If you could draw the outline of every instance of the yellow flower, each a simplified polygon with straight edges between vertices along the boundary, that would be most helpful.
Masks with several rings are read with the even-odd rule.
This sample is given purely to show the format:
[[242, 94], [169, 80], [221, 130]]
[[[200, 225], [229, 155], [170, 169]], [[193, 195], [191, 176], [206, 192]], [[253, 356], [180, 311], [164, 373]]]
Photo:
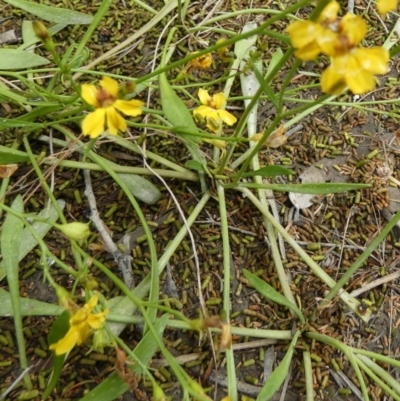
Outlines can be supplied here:
[[72, 350], [75, 345], [81, 345], [90, 334], [91, 329], [100, 329], [105, 320], [105, 316], [108, 312], [107, 308], [102, 313], [93, 314], [91, 313], [98, 302], [98, 298], [95, 294], [83, 307], [75, 312], [71, 317], [69, 321], [70, 325], [70, 329], [64, 337], [56, 343], [50, 345], [50, 350], [54, 350], [57, 355], [62, 355]]
[[[210, 52], [206, 54], [198, 57], [188, 62], [187, 67], [186, 65], [185, 71], [188, 72], [192, 70], [197, 68], [202, 69], [207, 69], [211, 66], [212, 62], [212, 56]], [[192, 52], [192, 55], [197, 53], [199, 52]]]
[[379, 14], [385, 14], [396, 9], [397, 7], [398, 0], [378, 0], [377, 6]]
[[337, 16], [339, 9], [339, 4], [335, 1], [331, 1], [322, 12], [317, 22], [307, 21], [298, 21], [293, 23], [287, 28], [293, 47], [297, 49], [295, 55], [302, 60], [307, 61], [315, 59], [321, 52], [330, 56], [334, 56], [348, 51], [359, 44], [364, 37], [367, 31], [367, 24], [361, 17], [351, 14], [346, 14], [341, 20]]
[[332, 57], [330, 66], [322, 73], [321, 80], [322, 91], [331, 94], [340, 94], [345, 87], [349, 87], [354, 94], [362, 94], [375, 88], [375, 80], [374, 75], [386, 73], [388, 68], [389, 52], [385, 49], [376, 47], [367, 49], [363, 48], [356, 48], [345, 54], [336, 57]]
[[334, 28], [340, 6], [336, 1], [331, 1], [322, 11], [317, 22], [309, 21], [297, 21], [289, 25], [287, 31], [289, 34], [293, 47], [297, 49], [295, 55], [302, 60], [306, 61], [315, 59], [323, 50], [323, 48], [331, 49], [337, 40], [337, 34], [330, 28]]
[[100, 87], [88, 84], [83, 84], [81, 88], [81, 96], [89, 105], [93, 106], [96, 110], [88, 114], [84, 119], [82, 123], [82, 130], [84, 135], [88, 135], [92, 138], [96, 138], [107, 129], [111, 135], [117, 135], [118, 131], [126, 131], [127, 127], [125, 120], [117, 111], [129, 116], [135, 117], [143, 113], [141, 107], [144, 103], [138, 100], [126, 100], [118, 99], [118, 82], [109, 77], [105, 77], [99, 82]]
[[237, 120], [235, 116], [223, 109], [226, 102], [225, 95], [221, 92], [216, 94], [211, 97], [207, 90], [199, 89], [198, 95], [202, 105], [197, 108], [193, 111], [194, 118], [197, 120], [206, 119], [208, 129], [213, 132], [217, 132], [221, 125], [221, 120], [230, 126], [236, 123]]

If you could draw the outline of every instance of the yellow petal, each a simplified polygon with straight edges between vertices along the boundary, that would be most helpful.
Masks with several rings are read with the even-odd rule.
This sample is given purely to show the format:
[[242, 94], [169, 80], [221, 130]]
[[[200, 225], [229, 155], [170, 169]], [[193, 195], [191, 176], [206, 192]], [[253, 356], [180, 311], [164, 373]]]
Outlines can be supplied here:
[[222, 120], [224, 122], [230, 126], [231, 126], [237, 122], [237, 118], [232, 114], [225, 110], [219, 110], [218, 113], [219, 116]]
[[135, 117], [143, 113], [142, 109], [140, 107], [144, 105], [144, 102], [143, 102], [139, 100], [131, 100], [127, 101], [123, 100], [116, 100], [113, 105], [114, 107], [126, 115], [130, 116]]
[[332, 1], [328, 3], [328, 4], [323, 10], [320, 15], [318, 19], [319, 22], [326, 21], [334, 21], [337, 17], [337, 15], [340, 9], [340, 4], [336, 1]]
[[367, 32], [368, 27], [366, 21], [362, 17], [347, 13], [343, 18], [340, 23], [342, 30], [342, 34], [344, 34], [348, 39], [350, 47], [357, 46], [364, 38]]
[[353, 71], [346, 76], [346, 81], [347, 85], [351, 91], [355, 94], [362, 94], [370, 91], [374, 89], [376, 84], [373, 74], [367, 71], [361, 69], [357, 72]]
[[117, 135], [119, 130], [123, 132], [125, 132], [127, 128], [127, 126], [125, 121], [121, 115], [116, 111], [114, 107], [108, 107], [107, 109], [106, 107], [107, 122], [107, 126], [108, 130], [111, 135]]
[[396, 9], [398, 1], [396, 0], [378, 0], [377, 6], [379, 14], [385, 14]]
[[207, 118], [207, 127], [210, 131], [215, 132], [216, 132], [220, 129], [220, 125], [221, 123], [220, 118], [218, 112], [212, 109], [211, 108], [211, 112], [208, 113]]
[[89, 337], [90, 333], [90, 327], [86, 321], [78, 325], [76, 330], [77, 332], [77, 336], [76, 341], [77, 345], [80, 345]]
[[223, 108], [226, 102], [226, 98], [224, 94], [221, 92], [214, 95], [213, 95], [212, 99], [213, 105], [215, 109], [219, 109]]
[[310, 21], [297, 21], [289, 25], [289, 26], [286, 30], [289, 34], [293, 48], [302, 48], [313, 42], [316, 37], [321, 33], [322, 28], [320, 25]]
[[117, 98], [118, 94], [118, 82], [110, 77], [104, 76], [100, 82], [100, 86], [112, 96], [112, 97]]
[[86, 84], [82, 84], [81, 89], [81, 97], [83, 98], [85, 102], [92, 106], [97, 108], [100, 106], [97, 99], [97, 95], [99, 91], [97, 87], [94, 85]]
[[321, 76], [321, 90], [326, 93], [331, 94], [339, 94], [345, 89], [346, 85], [343, 74], [340, 74], [336, 72], [335, 68], [331, 66], [324, 70]]
[[324, 29], [321, 33], [316, 40], [317, 43], [321, 50], [326, 54], [332, 56], [334, 56], [337, 51], [337, 49], [340, 49], [342, 45], [341, 44], [338, 34], [328, 29]]
[[203, 105], [208, 105], [211, 100], [211, 99], [210, 95], [209, 95], [207, 90], [201, 89], [199, 89], [198, 94], [198, 96], [200, 100]]
[[88, 114], [84, 119], [82, 123], [82, 131], [84, 135], [88, 135], [92, 138], [96, 138], [104, 131], [105, 121], [105, 108], [99, 108], [93, 112]]
[[313, 60], [321, 53], [321, 49], [317, 42], [314, 41], [312, 42], [306, 46], [300, 48], [295, 52], [295, 56], [301, 60], [305, 61], [309, 61]]
[[60, 340], [56, 343], [50, 345], [50, 350], [54, 350], [57, 356], [58, 355], [62, 355], [72, 350], [77, 343], [77, 338], [78, 340], [79, 334], [75, 327], [71, 327], [65, 336]]
[[94, 329], [98, 329], [101, 327], [105, 320], [105, 316], [108, 312], [108, 310], [106, 308], [103, 312], [96, 314], [92, 314], [88, 317], [87, 322], [90, 327]]
[[98, 303], [98, 297], [97, 295], [93, 295], [90, 299], [84, 306], [90, 313]]
[[193, 110], [194, 119], [195, 117], [196, 119], [198, 115], [199, 116], [203, 118], [203, 119], [207, 117], [208, 115], [214, 111], [213, 109], [207, 106], [203, 105], [202, 105]]
[[357, 48], [354, 52], [354, 56], [363, 69], [373, 74], [384, 74], [388, 72], [389, 53], [386, 49], [379, 47], [364, 49], [366, 48]]

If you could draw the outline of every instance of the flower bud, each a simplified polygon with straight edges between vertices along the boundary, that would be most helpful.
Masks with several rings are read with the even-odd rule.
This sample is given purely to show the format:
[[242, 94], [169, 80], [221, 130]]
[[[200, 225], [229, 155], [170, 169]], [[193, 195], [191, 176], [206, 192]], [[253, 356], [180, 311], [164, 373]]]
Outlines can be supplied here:
[[45, 48], [49, 51], [53, 53], [55, 50], [55, 46], [53, 41], [46, 27], [45, 26], [42, 22], [35, 20], [32, 24], [33, 29], [37, 37], [42, 41]]
[[89, 227], [89, 223], [74, 222], [72, 223], [64, 224], [60, 225], [56, 225], [57, 230], [58, 229], [66, 236], [70, 239], [77, 241], [80, 243], [87, 240], [91, 233]]
[[101, 353], [104, 354], [104, 348], [107, 347], [113, 347], [114, 345], [110, 339], [108, 334], [104, 329], [100, 328], [101, 329], [96, 330], [93, 336], [92, 348], [90, 349]]
[[153, 396], [152, 400], [155, 401], [166, 401], [167, 399], [162, 389], [157, 383], [153, 383]]
[[61, 305], [66, 309], [69, 309], [69, 307], [71, 303], [72, 302], [70, 293], [64, 288], [54, 283], [53, 285], [60, 304]]

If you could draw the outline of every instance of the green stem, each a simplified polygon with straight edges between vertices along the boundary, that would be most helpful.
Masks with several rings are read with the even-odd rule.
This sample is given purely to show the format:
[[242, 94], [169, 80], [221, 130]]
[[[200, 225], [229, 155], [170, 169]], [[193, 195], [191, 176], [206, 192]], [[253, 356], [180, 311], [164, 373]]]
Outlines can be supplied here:
[[313, 392], [314, 394], [313, 385], [313, 378], [312, 365], [310, 353], [309, 351], [305, 350], [303, 353], [304, 371], [306, 386], [306, 400], [309, 401], [314, 401], [314, 399]]
[[[221, 229], [223, 252], [223, 308], [226, 315], [226, 321], [230, 323], [231, 295], [231, 277], [234, 273], [232, 264], [233, 262], [230, 248], [229, 237], [229, 232], [227, 216], [227, 210], [224, 189], [217, 181], [217, 191], [218, 195]], [[237, 383], [233, 350], [230, 348], [225, 351], [227, 363], [228, 393], [233, 401], [237, 401]]]
[[74, 58], [78, 58], [95, 31], [106, 13], [113, 2], [112, 0], [102, 0], [100, 6], [97, 11], [90, 25], [85, 31], [83, 38], [80, 40], [77, 48], [74, 55]]

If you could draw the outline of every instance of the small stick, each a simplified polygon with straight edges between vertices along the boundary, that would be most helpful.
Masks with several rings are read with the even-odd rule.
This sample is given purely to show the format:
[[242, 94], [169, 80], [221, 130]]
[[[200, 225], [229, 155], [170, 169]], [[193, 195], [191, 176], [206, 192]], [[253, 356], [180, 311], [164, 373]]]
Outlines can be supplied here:
[[134, 283], [131, 262], [131, 256], [119, 250], [117, 246], [113, 241], [107, 230], [105, 225], [100, 216], [97, 208], [96, 201], [93, 191], [90, 174], [89, 170], [83, 170], [86, 188], [84, 193], [88, 200], [91, 213], [91, 219], [97, 230], [102, 238], [104, 243], [116, 262], [122, 273], [125, 285], [130, 289], [134, 288]]

